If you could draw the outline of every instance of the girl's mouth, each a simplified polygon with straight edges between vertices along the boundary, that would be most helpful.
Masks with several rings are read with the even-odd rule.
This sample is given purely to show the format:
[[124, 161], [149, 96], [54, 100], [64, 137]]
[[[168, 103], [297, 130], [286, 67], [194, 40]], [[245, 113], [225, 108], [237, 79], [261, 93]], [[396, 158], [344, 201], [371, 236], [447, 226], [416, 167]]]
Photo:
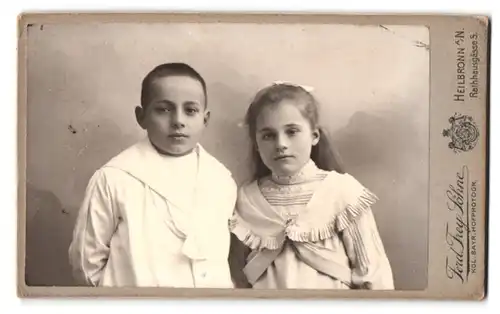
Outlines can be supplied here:
[[281, 155], [274, 158], [275, 161], [284, 160], [289, 159], [294, 157], [291, 155]]

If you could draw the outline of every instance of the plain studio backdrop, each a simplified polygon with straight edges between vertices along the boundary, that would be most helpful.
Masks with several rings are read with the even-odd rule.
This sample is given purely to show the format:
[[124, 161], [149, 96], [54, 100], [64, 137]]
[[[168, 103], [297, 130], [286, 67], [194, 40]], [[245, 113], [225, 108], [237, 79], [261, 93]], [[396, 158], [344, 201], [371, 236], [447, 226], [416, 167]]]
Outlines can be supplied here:
[[394, 272], [396, 289], [425, 289], [427, 284], [428, 208], [428, 158], [429, 72], [428, 29], [422, 26], [379, 26], [292, 24], [261, 25], [257, 24], [102, 24], [34, 25], [29, 28], [28, 47], [27, 207], [26, 280], [28, 285], [74, 285], [68, 261], [67, 253], [77, 212], [90, 176], [109, 159], [145, 135], [135, 121], [134, 107], [139, 104], [141, 80], [156, 65], [167, 62], [187, 62], [200, 72], [207, 80], [211, 120], [201, 144], [232, 171], [238, 184], [249, 177], [248, 143], [246, 131], [240, 124], [251, 99], [259, 89], [275, 81], [288, 81], [313, 87], [313, 92], [321, 104], [321, 118], [342, 158], [347, 170], [381, 199], [373, 208], [380, 232]]

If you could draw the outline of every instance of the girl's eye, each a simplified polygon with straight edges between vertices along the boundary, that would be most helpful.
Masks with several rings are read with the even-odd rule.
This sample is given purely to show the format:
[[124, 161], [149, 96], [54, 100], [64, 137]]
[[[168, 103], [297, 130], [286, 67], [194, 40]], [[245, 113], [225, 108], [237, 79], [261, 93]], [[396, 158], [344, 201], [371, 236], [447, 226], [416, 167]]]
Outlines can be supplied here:
[[263, 134], [262, 137], [263, 140], [269, 140], [273, 138], [273, 134]]
[[291, 130], [287, 130], [287, 134], [289, 135], [293, 135], [292, 136], [298, 133], [300, 131], [296, 129], [289, 129]]
[[186, 111], [187, 114], [192, 115], [196, 114], [198, 111], [196, 108], [187, 108]]

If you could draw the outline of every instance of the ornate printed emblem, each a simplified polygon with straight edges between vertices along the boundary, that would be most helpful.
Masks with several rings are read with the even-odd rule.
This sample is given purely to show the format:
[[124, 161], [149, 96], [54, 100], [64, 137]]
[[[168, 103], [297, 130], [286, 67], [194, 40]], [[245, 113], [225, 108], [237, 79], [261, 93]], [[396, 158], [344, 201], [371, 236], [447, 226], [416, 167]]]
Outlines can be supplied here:
[[450, 149], [454, 150], [455, 153], [469, 151], [473, 149], [477, 143], [479, 136], [479, 131], [477, 127], [472, 118], [472, 117], [455, 113], [454, 117], [450, 117], [449, 122], [451, 125], [449, 129], [444, 129], [442, 133], [443, 137], [449, 137], [451, 140], [448, 145]]

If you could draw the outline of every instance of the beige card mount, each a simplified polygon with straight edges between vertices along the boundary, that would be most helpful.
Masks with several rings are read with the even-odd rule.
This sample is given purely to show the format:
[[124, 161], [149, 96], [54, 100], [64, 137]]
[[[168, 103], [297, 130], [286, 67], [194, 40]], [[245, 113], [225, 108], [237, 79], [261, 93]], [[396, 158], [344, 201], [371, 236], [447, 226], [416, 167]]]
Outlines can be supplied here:
[[[488, 17], [460, 15], [269, 14], [165, 13], [70, 13], [49, 14], [27, 13], [19, 17], [19, 50], [18, 95], [19, 117], [18, 295], [23, 298], [76, 296], [186, 298], [293, 298], [297, 299], [366, 298], [398, 298], [483, 300], [486, 292], [487, 264], [489, 61], [490, 27]], [[245, 277], [234, 275], [235, 289], [146, 287], [86, 287], [77, 285], [69, 263], [68, 251], [78, 213], [90, 178], [105, 162], [141, 138], [144, 133], [135, 120], [134, 109], [140, 102], [141, 80], [151, 68], [165, 62], [185, 62], [198, 69], [206, 81], [211, 118], [201, 141], [202, 146], [228, 168], [239, 187], [250, 177], [248, 134], [242, 119], [256, 91], [274, 82], [283, 81], [308, 86], [320, 104], [320, 120], [339, 152], [347, 171], [378, 196], [373, 212], [379, 233], [393, 272], [395, 290], [279, 289], [253, 289], [244, 287]], [[241, 269], [246, 262], [240, 258], [230, 258], [232, 268]], [[236, 256], [241, 253], [233, 248], [229, 255]]]

